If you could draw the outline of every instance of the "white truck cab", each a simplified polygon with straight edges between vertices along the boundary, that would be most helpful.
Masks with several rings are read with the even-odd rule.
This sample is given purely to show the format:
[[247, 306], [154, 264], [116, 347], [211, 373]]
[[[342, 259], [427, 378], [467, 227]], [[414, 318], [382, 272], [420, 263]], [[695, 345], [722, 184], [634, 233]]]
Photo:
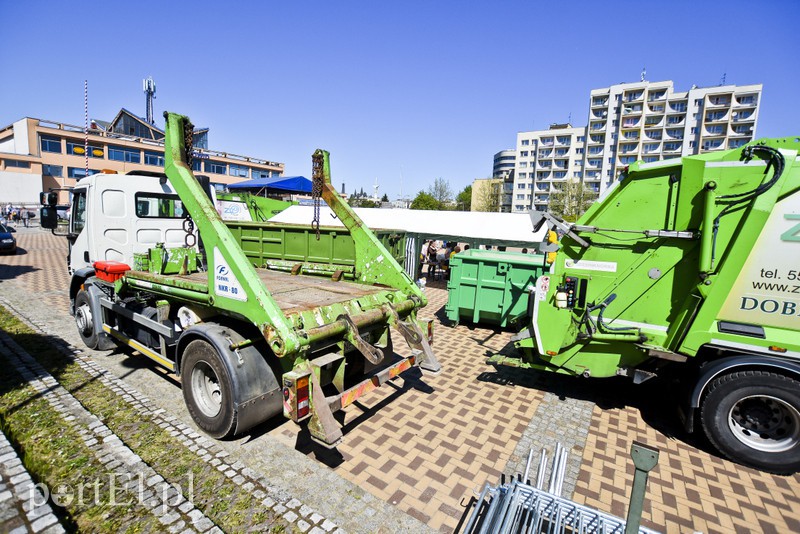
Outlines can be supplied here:
[[133, 267], [134, 253], [144, 253], [158, 243], [164, 243], [165, 247], [197, 246], [197, 231], [186, 224], [186, 212], [180, 199], [166, 179], [156, 174], [113, 174], [99, 173], [81, 179], [72, 191], [71, 213], [69, 223], [70, 250], [68, 260], [70, 275], [84, 268], [91, 268], [95, 261], [118, 261]]

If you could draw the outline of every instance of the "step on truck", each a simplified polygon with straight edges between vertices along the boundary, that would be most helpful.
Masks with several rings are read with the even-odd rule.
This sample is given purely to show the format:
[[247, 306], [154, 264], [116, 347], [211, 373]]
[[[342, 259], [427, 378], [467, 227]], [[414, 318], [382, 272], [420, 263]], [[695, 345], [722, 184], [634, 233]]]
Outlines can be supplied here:
[[[343, 437], [333, 413], [415, 365], [433, 373], [441, 371], [430, 345], [432, 324], [418, 325], [416, 311], [427, 303], [425, 296], [386, 249], [331, 186], [329, 154], [319, 149], [313, 156], [314, 202], [324, 200], [349, 231], [320, 229], [318, 218], [311, 222], [316, 239], [265, 223], [234, 223], [236, 236], [220, 217], [212, 201], [213, 193], [206, 179], [200, 181], [192, 173], [191, 123], [187, 117], [166, 112], [165, 174], [134, 172], [126, 174], [98, 173], [80, 180], [73, 189], [68, 232], [71, 310], [81, 337], [88, 347], [103, 350], [126, 344], [179, 376], [187, 409], [198, 427], [216, 439], [239, 434], [279, 414], [307, 425], [313, 440], [333, 448]], [[55, 194], [43, 193], [42, 226], [56, 229]], [[314, 260], [338, 255], [311, 249], [332, 249], [343, 242], [352, 255], [338, 266]], [[393, 353], [391, 327], [401, 334], [411, 348], [411, 355], [403, 358]], [[301, 239], [305, 253], [284, 253], [288, 241]]]
[[800, 138], [761, 140], [735, 149], [649, 163], [632, 163], [608, 192], [573, 225], [541, 211], [531, 214], [537, 229], [544, 225], [563, 236], [558, 246], [544, 241], [542, 250], [556, 256], [550, 271], [537, 279], [529, 327], [515, 337], [520, 357], [494, 356], [490, 362], [587, 377], [629, 376], [638, 384], [658, 374], [669, 376], [683, 392], [680, 408], [688, 431], [702, 427], [713, 446], [730, 459], [770, 472], [791, 473], [800, 470], [800, 158]]

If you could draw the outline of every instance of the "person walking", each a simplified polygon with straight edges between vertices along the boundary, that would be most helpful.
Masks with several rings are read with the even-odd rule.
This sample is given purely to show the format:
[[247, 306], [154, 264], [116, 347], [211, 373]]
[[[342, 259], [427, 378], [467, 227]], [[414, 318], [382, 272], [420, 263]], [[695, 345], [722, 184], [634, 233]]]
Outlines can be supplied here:
[[437, 255], [438, 251], [434, 240], [429, 243], [427, 254], [428, 262], [428, 267], [427, 278], [431, 278], [432, 276], [435, 281], [435, 277], [437, 262]]

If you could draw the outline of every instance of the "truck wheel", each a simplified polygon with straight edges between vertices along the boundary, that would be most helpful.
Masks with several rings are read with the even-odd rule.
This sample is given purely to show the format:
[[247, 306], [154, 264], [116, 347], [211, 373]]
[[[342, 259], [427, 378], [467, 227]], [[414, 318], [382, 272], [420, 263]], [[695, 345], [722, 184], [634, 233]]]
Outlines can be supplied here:
[[706, 434], [717, 449], [730, 459], [770, 472], [781, 474], [790, 474], [800, 470], [800, 382], [782, 375], [763, 371], [743, 371], [722, 375], [711, 382], [701, 407], [701, 419]]
[[233, 405], [231, 380], [219, 355], [212, 345], [203, 340], [194, 340], [188, 344], [184, 352], [181, 374], [184, 399], [191, 416], [197, 425], [209, 435], [218, 439], [229, 436], [235, 428], [236, 416]]
[[94, 330], [94, 325], [91, 311], [89, 294], [85, 291], [81, 289], [76, 295], [74, 304], [75, 312], [74, 316], [79, 334], [82, 340], [87, 347], [91, 349], [97, 349], [99, 342], [97, 333]]

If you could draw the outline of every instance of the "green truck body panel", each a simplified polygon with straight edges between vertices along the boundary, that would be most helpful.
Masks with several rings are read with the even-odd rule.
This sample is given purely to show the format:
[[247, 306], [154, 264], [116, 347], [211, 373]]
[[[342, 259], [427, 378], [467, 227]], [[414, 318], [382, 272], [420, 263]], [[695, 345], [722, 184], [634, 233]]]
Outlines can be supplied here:
[[[356, 251], [355, 242], [350, 232], [345, 229], [336, 227], [320, 227], [319, 240], [310, 226], [306, 226], [272, 223], [255, 223], [232, 221], [226, 221], [226, 224], [248, 258], [257, 266], [265, 266], [270, 269], [291, 271], [299, 262], [303, 265], [302, 272], [314, 274], [330, 275], [340, 269], [346, 278], [355, 279]], [[405, 251], [406, 233], [401, 231], [372, 229], [372, 231], [384, 247], [402, 267], [405, 263]]]
[[445, 309], [448, 320], [456, 323], [465, 320], [475, 323], [491, 324], [505, 327], [518, 321], [528, 315], [529, 296], [535, 285], [535, 281], [546, 269], [543, 256], [509, 252], [470, 249], [452, 256], [449, 263], [450, 277], [447, 285], [448, 291], [448, 300]]
[[[625, 175], [600, 202], [595, 203], [573, 227], [574, 233], [591, 243], [585, 248], [568, 234], [564, 236], [550, 275], [539, 278], [530, 331], [515, 342], [525, 355], [519, 361], [499, 357], [495, 361], [577, 375], [612, 376], [644, 364], [656, 355], [692, 358], [708, 346], [778, 357], [800, 357], [800, 332], [797, 328], [800, 302], [800, 163], [797, 159], [798, 139], [768, 139], [751, 143], [752, 148], [716, 152], [647, 164], [632, 164]], [[570, 277], [578, 298], [572, 306], [560, 306], [558, 294], [568, 288]], [[770, 158], [777, 150], [783, 162], [782, 174], [772, 183], [776, 165]], [[746, 195], [764, 183], [763, 190], [751, 198]], [[614, 295], [613, 300], [593, 311], [588, 310]], [[599, 326], [597, 317], [602, 309], [604, 319]]]

